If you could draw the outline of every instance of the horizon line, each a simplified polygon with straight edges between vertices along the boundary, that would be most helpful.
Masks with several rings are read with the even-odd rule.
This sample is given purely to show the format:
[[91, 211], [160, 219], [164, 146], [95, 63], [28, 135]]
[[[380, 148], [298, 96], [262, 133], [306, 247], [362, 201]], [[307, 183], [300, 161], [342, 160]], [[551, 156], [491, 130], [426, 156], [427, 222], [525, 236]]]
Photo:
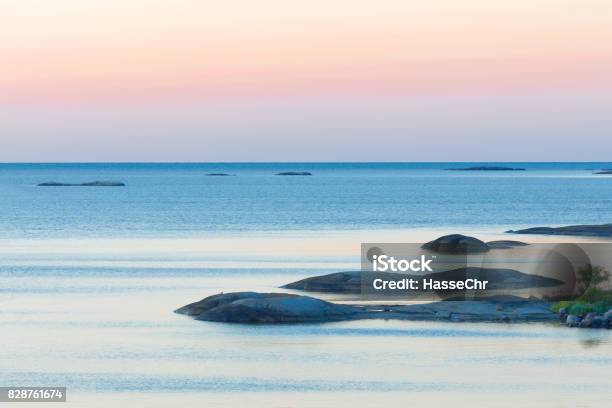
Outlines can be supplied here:
[[510, 161], [506, 160], [500, 161], [473, 161], [468, 161], [22, 161], [0, 162], [0, 165], [23, 164], [420, 164], [465, 163], [562, 163], [569, 164], [592, 163], [612, 163], [612, 161], [602, 161], [598, 160], [590, 161], [575, 161], [565, 160], [555, 161], [549, 160], [537, 161], [533, 160], [521, 161]]

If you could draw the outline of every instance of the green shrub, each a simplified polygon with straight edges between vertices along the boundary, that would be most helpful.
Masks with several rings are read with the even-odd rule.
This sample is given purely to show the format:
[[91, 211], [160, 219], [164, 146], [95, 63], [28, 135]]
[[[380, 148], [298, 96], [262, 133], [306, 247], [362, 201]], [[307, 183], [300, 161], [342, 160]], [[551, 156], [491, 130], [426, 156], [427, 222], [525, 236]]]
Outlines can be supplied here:
[[560, 309], [564, 308], [568, 308], [574, 303], [570, 301], [561, 301], [552, 305], [552, 311], [555, 313], [559, 313]]
[[577, 302], [570, 306], [569, 310], [569, 314], [580, 316], [593, 311], [594, 309], [592, 304], [583, 303], [579, 303]]
[[594, 312], [602, 314], [606, 312], [612, 308], [612, 303], [605, 301], [600, 301], [593, 304], [593, 306]]
[[612, 291], [594, 288], [590, 288], [580, 297], [573, 301], [561, 301], [553, 304], [551, 308], [553, 312], [558, 313], [561, 308], [566, 308], [568, 313], [580, 316], [590, 312], [604, 313], [612, 308]]

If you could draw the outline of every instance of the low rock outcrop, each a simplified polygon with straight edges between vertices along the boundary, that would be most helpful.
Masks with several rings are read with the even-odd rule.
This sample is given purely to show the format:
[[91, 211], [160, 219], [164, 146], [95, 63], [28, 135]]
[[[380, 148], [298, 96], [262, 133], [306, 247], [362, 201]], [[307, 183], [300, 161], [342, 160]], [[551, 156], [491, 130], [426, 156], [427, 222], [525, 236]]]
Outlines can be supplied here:
[[527, 246], [530, 244], [524, 242], [513, 240], [496, 240], [494, 241], [490, 241], [486, 243], [489, 248], [492, 249], [508, 249], [516, 247]]
[[280, 288], [306, 291], [311, 292], [334, 293], [361, 293], [362, 274], [365, 272], [357, 271], [346, 271], [305, 278], [282, 286]]
[[568, 327], [581, 328], [606, 329], [612, 329], [612, 308], [605, 313], [601, 313], [589, 312], [583, 315], [568, 314], [567, 309], [563, 308], [559, 310], [558, 316], [560, 321]]
[[[383, 272], [355, 271], [340, 272], [306, 278], [285, 285], [280, 288], [311, 292], [334, 293], [351, 293], [355, 294], [362, 293], [362, 282], [371, 282], [377, 278], [385, 280], [390, 280], [398, 277], [418, 279], [432, 279], [436, 281], [463, 280], [467, 277], [473, 277], [488, 281], [487, 289], [494, 290], [503, 289], [507, 290], [548, 287], [562, 285], [562, 281], [552, 278], [527, 274], [512, 269], [494, 268], [464, 267], [440, 272], [436, 272], [424, 275], [414, 275]], [[439, 295], [443, 295], [445, 291], [435, 291]]]
[[523, 168], [517, 168], [498, 166], [474, 166], [474, 167], [452, 168], [446, 169], [444, 170], [453, 171], [524, 171], [527, 169]]
[[309, 172], [299, 172], [291, 171], [289, 172], [282, 172], [275, 174], [278, 176], [310, 176], [313, 174]]
[[395, 307], [390, 310], [407, 320], [448, 320], [456, 322], [500, 322], [504, 323], [519, 322], [548, 322], [556, 320], [556, 315], [550, 311], [550, 303], [536, 300], [484, 301], [467, 301], [446, 301], [400, 306]]
[[308, 322], [323, 322], [352, 319], [361, 309], [343, 305], [335, 304], [311, 297], [282, 293], [237, 292], [233, 293], [214, 295], [180, 308], [174, 312], [191, 316], [198, 320], [243, 323], [285, 323]]
[[446, 254], [458, 254], [481, 253], [489, 251], [489, 246], [484, 242], [476, 238], [459, 234], [450, 234], [438, 238], [422, 245], [422, 248], [434, 252]]
[[520, 322], [553, 321], [558, 317], [550, 311], [550, 303], [542, 301], [449, 301], [403, 305], [341, 305], [306, 296], [277, 293], [237, 292], [210, 296], [200, 301], [182, 307], [174, 312], [193, 317], [198, 320], [237, 323], [264, 323], [268, 324], [322, 322], [363, 319], [438, 320], [460, 322]]
[[65, 183], [50, 181], [52, 182], [46, 182], [38, 184], [37, 186], [50, 187], [73, 186], [98, 187], [110, 187], [125, 186], [125, 183], [116, 181], [96, 181], [81, 183]]
[[589, 236], [608, 237], [612, 237], [612, 224], [601, 224], [599, 225], [577, 225], [558, 227], [536, 227], [518, 230], [512, 230], [506, 231], [506, 233], [519, 234], [557, 235], [578, 236]]

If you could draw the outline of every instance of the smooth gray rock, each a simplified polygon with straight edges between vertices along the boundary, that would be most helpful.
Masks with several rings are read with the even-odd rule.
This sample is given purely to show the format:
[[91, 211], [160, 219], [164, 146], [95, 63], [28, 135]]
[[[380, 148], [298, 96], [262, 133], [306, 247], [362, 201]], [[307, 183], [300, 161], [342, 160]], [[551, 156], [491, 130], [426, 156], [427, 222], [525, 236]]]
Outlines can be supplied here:
[[479, 253], [488, 252], [490, 248], [486, 243], [476, 238], [459, 234], [451, 234], [440, 237], [421, 246], [422, 248], [434, 252], [446, 254], [458, 254]]
[[[522, 289], [558, 286], [564, 283], [559, 280], [543, 276], [526, 274], [512, 269], [470, 267], [466, 268], [459, 268], [447, 271], [436, 272], [420, 276], [405, 274], [400, 275], [405, 278], [441, 280], [462, 280], [469, 276], [488, 281], [488, 290], [511, 289]], [[359, 271], [346, 271], [305, 278], [282, 286], [280, 288], [312, 292], [335, 293], [350, 293], [357, 294], [362, 293], [362, 282], [371, 282], [376, 278], [387, 279], [391, 280], [399, 276], [395, 273]], [[439, 296], [444, 292], [436, 291]]]
[[536, 227], [519, 230], [512, 230], [506, 231], [506, 233], [521, 234], [555, 235], [584, 236], [591, 236], [612, 237], [612, 224], [603, 224], [599, 225], [576, 225], [560, 227]]
[[558, 313], [560, 322], [563, 323], [565, 323], [567, 319], [568, 312], [568, 308], [561, 308]]
[[579, 327], [581, 321], [580, 317], [579, 317], [575, 315], [569, 314], [566, 319], [566, 322], [565, 322], [568, 327]]
[[179, 308], [175, 312], [193, 317], [198, 320], [239, 323], [265, 323], [270, 324], [312, 322], [325, 322], [360, 319], [440, 320], [453, 321], [506, 322], [520, 322], [553, 321], [558, 317], [550, 311], [550, 303], [542, 301], [506, 301], [502, 302], [486, 301], [446, 301], [405, 305], [346, 305], [336, 304], [310, 297], [279, 293], [237, 292], [210, 296], [200, 301]]
[[125, 186], [125, 183], [121, 182], [113, 181], [95, 181], [75, 184], [71, 183], [63, 183], [51, 181], [52, 182], [46, 182], [38, 184], [37, 186], [50, 187], [73, 186], [97, 187], [110, 187]]
[[465, 268], [459, 268], [447, 271], [433, 273], [425, 275], [426, 278], [430, 278], [441, 281], [448, 280], [462, 280], [468, 277], [477, 277], [478, 279], [485, 280], [489, 282], [487, 286], [488, 290], [537, 288], [558, 286], [564, 283], [556, 279], [538, 275], [528, 274], [512, 269], [495, 268], [467, 267]]
[[593, 317], [590, 328], [602, 328], [606, 326], [606, 323], [602, 315], [595, 315], [597, 316]]
[[394, 306], [390, 307], [390, 312], [385, 314], [384, 318], [396, 318], [410, 320], [447, 320], [459, 322], [467, 321], [488, 322], [522, 322], [553, 321], [558, 318], [550, 309], [550, 303], [545, 301], [531, 300], [497, 301], [483, 301], [467, 300], [465, 301], [442, 301], [429, 303]]
[[309, 292], [344, 293], [361, 293], [362, 271], [348, 271], [346, 272], [340, 272], [306, 278], [281, 286], [281, 288], [307, 291]]
[[579, 324], [579, 327], [584, 328], [588, 328], [592, 327], [593, 322], [595, 318], [598, 315], [595, 313], [587, 313], [582, 319]]
[[323, 322], [349, 319], [361, 311], [357, 308], [331, 303], [315, 298], [290, 294], [276, 293], [237, 292], [233, 293], [213, 295], [202, 300], [185, 306], [177, 310], [176, 313], [186, 314], [199, 320], [242, 323], [286, 323], [309, 322]]

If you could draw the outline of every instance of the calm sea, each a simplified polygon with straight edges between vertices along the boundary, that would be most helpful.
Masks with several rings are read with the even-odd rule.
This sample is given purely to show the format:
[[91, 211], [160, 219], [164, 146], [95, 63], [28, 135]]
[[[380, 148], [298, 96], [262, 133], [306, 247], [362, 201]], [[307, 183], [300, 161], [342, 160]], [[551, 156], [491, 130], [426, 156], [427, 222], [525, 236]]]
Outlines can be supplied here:
[[[481, 236], [523, 226], [612, 222], [612, 176], [592, 175], [594, 170], [612, 167], [612, 163], [506, 163], [502, 165], [528, 168], [523, 172], [450, 172], [443, 169], [481, 164], [443, 163], [400, 164], [0, 164], [0, 386], [68, 386], [68, 406], [75, 407], [377, 407], [410, 406], [601, 407], [611, 400], [612, 337], [609, 331], [567, 329], [556, 325], [534, 324], [513, 325], [428, 322], [364, 321], [309, 325], [255, 326], [198, 322], [171, 312], [182, 305], [225, 290], [279, 291], [278, 286], [307, 276], [358, 267], [360, 242], [402, 242], [432, 238], [443, 233], [468, 231]], [[41, 181], [82, 182], [96, 180], [119, 180], [128, 185], [120, 188], [36, 187]], [[311, 171], [313, 176], [280, 177], [273, 174], [283, 171]], [[211, 172], [232, 173], [233, 177], [206, 177]]]
[[[483, 165], [488, 163], [274, 163], [240, 164], [220, 163], [216, 164], [0, 164], [0, 237], [12, 238], [19, 237], [173, 237], [228, 231], [340, 230], [355, 229], [493, 226], [513, 228], [523, 226], [610, 222], [612, 218], [612, 176], [592, 175], [594, 170], [612, 167], [612, 163], [503, 163], [504, 166], [527, 168], [518, 172], [452, 172], [444, 168]], [[93, 180], [118, 180], [128, 184], [125, 188], [41, 188], [34, 185], [45, 181], [82, 182]], [[311, 171], [313, 176], [274, 176], [281, 171]], [[206, 173], [229, 172], [234, 177], [207, 177]]]

